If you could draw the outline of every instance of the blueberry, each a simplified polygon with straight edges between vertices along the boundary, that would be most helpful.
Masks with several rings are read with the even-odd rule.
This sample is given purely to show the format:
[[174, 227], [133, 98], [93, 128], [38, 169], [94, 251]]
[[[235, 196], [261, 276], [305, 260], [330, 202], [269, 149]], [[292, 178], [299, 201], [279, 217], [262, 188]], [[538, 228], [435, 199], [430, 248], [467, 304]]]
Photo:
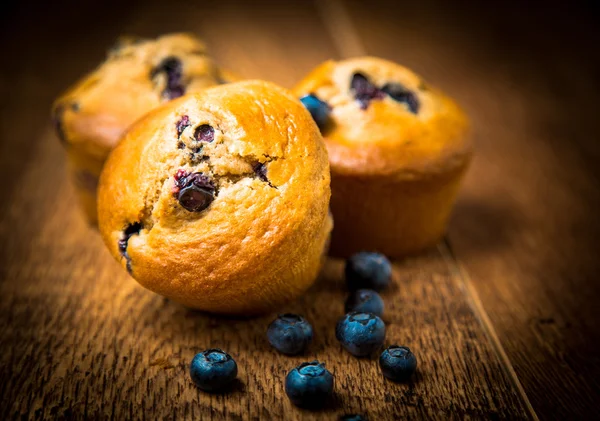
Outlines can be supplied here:
[[396, 101], [406, 104], [408, 108], [411, 112], [415, 114], [418, 112], [420, 104], [416, 95], [412, 92], [407, 89], [402, 85], [397, 83], [389, 83], [385, 85], [380, 89]]
[[329, 105], [325, 102], [319, 99], [316, 95], [312, 94], [304, 95], [300, 100], [310, 113], [320, 130], [323, 131], [329, 120], [331, 109]]
[[294, 314], [282, 314], [269, 325], [267, 332], [267, 337], [271, 345], [276, 349], [284, 354], [293, 355], [301, 353], [306, 349], [312, 340], [313, 335], [313, 331], [312, 327], [308, 321], [302, 317]]
[[178, 86], [169, 86], [163, 91], [163, 95], [166, 99], [170, 100], [178, 98], [184, 95], [185, 93], [185, 88], [182, 86], [176, 85]]
[[180, 120], [176, 123], [177, 137], [179, 138], [184, 130], [189, 126], [190, 126], [190, 121], [188, 116], [187, 115], [183, 115]]
[[265, 182], [269, 182], [267, 175], [267, 168], [265, 163], [262, 163], [258, 162], [253, 165], [253, 170], [256, 175], [261, 181]]
[[252, 167], [255, 174], [260, 180], [266, 183], [271, 187], [277, 189], [277, 187], [276, 186], [272, 184], [267, 175], [267, 167], [266, 163], [264, 163], [256, 162]]
[[200, 212], [207, 208], [213, 200], [214, 198], [211, 192], [209, 192], [202, 188], [193, 184], [180, 190], [178, 196], [178, 200], [182, 207], [191, 212]]
[[237, 364], [229, 354], [219, 349], [209, 349], [195, 355], [190, 366], [190, 371], [191, 377], [196, 386], [205, 391], [216, 391], [224, 389], [231, 384], [237, 375]]
[[383, 374], [388, 379], [399, 382], [408, 380], [416, 370], [417, 365], [417, 361], [415, 356], [408, 347], [393, 345], [383, 351], [379, 360], [380, 367]]
[[376, 291], [368, 289], [360, 289], [351, 293], [348, 297], [345, 304], [345, 311], [350, 312], [354, 311], [374, 314], [380, 317], [383, 315], [384, 307], [384, 302], [380, 295]]
[[368, 421], [368, 419], [364, 416], [357, 414], [349, 414], [341, 417], [340, 416], [340, 421]]
[[213, 183], [209, 177], [202, 173], [188, 173], [180, 168], [175, 175], [175, 185], [173, 191], [182, 207], [191, 212], [200, 212], [207, 208], [213, 202], [215, 195], [215, 188]]
[[156, 67], [152, 69], [150, 76], [154, 79], [159, 73], [164, 73], [166, 77], [166, 85], [162, 93], [163, 97], [167, 99], [173, 99], [183, 95], [185, 91], [182, 80], [183, 76], [183, 66], [181, 60], [173, 55], [162, 60]]
[[359, 102], [361, 109], [367, 109], [371, 100], [377, 99], [381, 99], [385, 98], [385, 93], [374, 84], [370, 82], [368, 78], [363, 74], [358, 72], [353, 74], [350, 85], [350, 89], [354, 92], [355, 99]]
[[359, 357], [368, 356], [382, 346], [385, 338], [385, 324], [379, 317], [370, 313], [352, 312], [347, 314], [339, 320], [336, 326], [336, 337], [345, 349], [353, 355]]
[[194, 133], [194, 137], [197, 141], [202, 142], [206, 142], [210, 143], [210, 142], [214, 141], [214, 128], [209, 125], [205, 124], [197, 127]]
[[302, 363], [287, 374], [285, 384], [285, 390], [287, 395], [294, 404], [301, 407], [322, 407], [333, 394], [333, 386], [334, 380], [332, 375], [325, 367], [325, 366], [317, 361]]
[[346, 261], [345, 270], [345, 275], [347, 284], [350, 290], [354, 290], [364, 288], [380, 290], [386, 287], [390, 282], [392, 270], [390, 261], [383, 254], [368, 252], [361, 252], [352, 256]]

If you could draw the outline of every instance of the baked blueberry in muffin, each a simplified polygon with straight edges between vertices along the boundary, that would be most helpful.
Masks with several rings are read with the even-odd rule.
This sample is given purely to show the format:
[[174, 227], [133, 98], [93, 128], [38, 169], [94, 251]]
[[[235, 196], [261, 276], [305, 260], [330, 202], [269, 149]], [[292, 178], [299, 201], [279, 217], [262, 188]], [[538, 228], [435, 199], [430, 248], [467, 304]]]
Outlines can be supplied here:
[[134, 124], [111, 154], [102, 173], [99, 189], [99, 225], [104, 241], [115, 258], [146, 288], [189, 306], [211, 312], [250, 314], [268, 310], [301, 294], [313, 283], [320, 269], [322, 254], [331, 229], [331, 220], [328, 214], [329, 195], [329, 168], [323, 140], [309, 113], [291, 93], [268, 82], [249, 81], [215, 87], [198, 94], [187, 95], [167, 103]]
[[[420, 77], [408, 69], [392, 62], [374, 57], [362, 57], [334, 62], [330, 60], [316, 68], [296, 86], [294, 92], [300, 99], [310, 95], [313, 103], [317, 100], [325, 105], [321, 109], [307, 106], [322, 129], [329, 155], [332, 175], [332, 198], [331, 207], [335, 222], [331, 250], [334, 255], [346, 257], [362, 250], [373, 250], [395, 258], [420, 251], [437, 243], [443, 235], [460, 183], [471, 159], [471, 144], [467, 136], [467, 120], [461, 109], [449, 98], [439, 91], [426, 85]], [[326, 122], [322, 110], [325, 106], [328, 110]]]

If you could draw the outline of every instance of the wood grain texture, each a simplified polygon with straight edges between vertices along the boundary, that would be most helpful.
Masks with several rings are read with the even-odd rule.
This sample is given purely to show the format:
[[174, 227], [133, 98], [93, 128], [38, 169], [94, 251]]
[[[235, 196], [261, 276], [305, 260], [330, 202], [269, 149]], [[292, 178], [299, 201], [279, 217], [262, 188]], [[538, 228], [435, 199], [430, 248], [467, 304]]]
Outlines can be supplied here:
[[[6, 182], [0, 185], [0, 261], [0, 419], [86, 419], [335, 419], [343, 413], [365, 413], [372, 419], [527, 419], [526, 407], [475, 308], [455, 261], [438, 251], [396, 264], [394, 287], [383, 295], [387, 305], [388, 342], [409, 345], [419, 358], [419, 373], [411, 384], [397, 385], [383, 380], [375, 360], [357, 360], [341, 350], [333, 335], [334, 322], [342, 315], [344, 296], [340, 262], [330, 261], [318, 283], [305, 297], [281, 310], [302, 312], [314, 323], [315, 340], [307, 356], [288, 358], [275, 353], [266, 343], [265, 330], [273, 315], [251, 320], [217, 318], [188, 310], [141, 288], [109, 257], [96, 231], [86, 226], [75, 205], [73, 192], [64, 172], [64, 155], [46, 119], [51, 100], [73, 80], [99, 62], [106, 47], [120, 32], [148, 35], [183, 29], [204, 35], [217, 59], [225, 66], [248, 77], [262, 77], [289, 86], [320, 61], [339, 54], [312, 4], [305, 2], [168, 2], [149, 1], [137, 4], [106, 2], [105, 9], [86, 12], [95, 19], [79, 20], [83, 7], [72, 1], [55, 4], [36, 14], [17, 6], [3, 27], [2, 45], [13, 59], [13, 65], [1, 70], [0, 87], [6, 101], [2, 102], [0, 173]], [[315, 358], [325, 362], [336, 378], [336, 400], [324, 412], [303, 412], [290, 404], [282, 391], [285, 373], [299, 362]], [[187, 367], [195, 352], [217, 345], [234, 355], [240, 368], [239, 382], [230, 394], [210, 395], [199, 392], [188, 378]], [[423, 68], [438, 69], [440, 65], [426, 59], [434, 50], [420, 52]], [[469, 90], [471, 81], [457, 76], [454, 90]], [[443, 64], [454, 73], [464, 69], [459, 60]], [[392, 23], [371, 26], [395, 35]]]
[[364, 3], [348, 0], [348, 4], [367, 52], [396, 60], [412, 68], [459, 100], [472, 118], [477, 153], [450, 226], [450, 242], [458, 260], [467, 270], [474, 288], [537, 414], [544, 419], [599, 419], [600, 362], [596, 348], [600, 340], [600, 327], [597, 306], [600, 295], [598, 246], [600, 227], [597, 216], [600, 205], [597, 100], [600, 90], [600, 60], [589, 52], [596, 49], [600, 38], [593, 11], [583, 3], [538, 2], [537, 7], [524, 8], [522, 2], [496, 2], [488, 8], [468, 2], [443, 3], [430, 1], [396, 4], [383, 1]]

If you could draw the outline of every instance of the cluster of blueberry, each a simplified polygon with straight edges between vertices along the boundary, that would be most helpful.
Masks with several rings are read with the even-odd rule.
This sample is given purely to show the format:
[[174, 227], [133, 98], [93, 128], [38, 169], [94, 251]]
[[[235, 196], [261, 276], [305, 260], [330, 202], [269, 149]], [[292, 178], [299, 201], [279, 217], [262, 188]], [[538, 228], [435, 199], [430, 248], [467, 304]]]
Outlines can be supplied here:
[[[347, 285], [351, 292], [345, 304], [346, 315], [339, 320], [335, 330], [337, 339], [346, 350], [356, 357], [367, 357], [382, 347], [385, 337], [385, 324], [381, 318], [384, 310], [384, 302], [377, 291], [387, 287], [391, 279], [391, 265], [388, 259], [381, 254], [363, 252], [353, 256], [346, 262], [345, 271]], [[304, 362], [289, 372], [286, 378], [285, 387], [286, 394], [295, 405], [303, 407], [318, 407], [326, 403], [333, 392], [333, 375], [318, 361]], [[191, 376], [195, 384], [204, 391], [220, 390], [231, 384], [237, 374], [237, 365], [230, 355], [219, 349], [210, 349], [195, 355], [191, 365]], [[267, 338], [270, 344], [281, 353], [289, 355], [298, 355], [306, 350], [313, 338], [313, 327], [304, 317], [293, 314], [283, 314], [273, 321], [267, 329]], [[379, 364], [383, 375], [393, 381], [407, 381], [416, 370], [417, 363], [416, 358], [408, 347], [393, 345], [383, 351], [379, 359]]]
[[[349, 89], [362, 110], [366, 110], [369, 106], [370, 102], [374, 100], [381, 100], [388, 96], [397, 102], [404, 104], [412, 114], [417, 114], [420, 107], [419, 101], [415, 93], [409, 90], [399, 83], [387, 83], [380, 88], [370, 81], [366, 75], [361, 73], [354, 73], [352, 76]], [[300, 100], [310, 113], [322, 133], [331, 119], [330, 115], [332, 111], [331, 106], [326, 102], [322, 100], [313, 93], [303, 96]]]

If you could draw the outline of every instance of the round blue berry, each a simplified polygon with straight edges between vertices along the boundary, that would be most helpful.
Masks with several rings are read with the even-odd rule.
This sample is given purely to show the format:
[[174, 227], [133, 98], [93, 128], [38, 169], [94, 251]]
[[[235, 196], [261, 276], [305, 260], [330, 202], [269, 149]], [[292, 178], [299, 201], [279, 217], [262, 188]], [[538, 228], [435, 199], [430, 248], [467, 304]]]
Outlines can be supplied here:
[[312, 94], [308, 94], [299, 99], [305, 107], [309, 111], [320, 130], [321, 130], [322, 132], [328, 121], [331, 110], [330, 106], [325, 102], [319, 99], [316, 95]]
[[293, 355], [301, 353], [307, 348], [311, 341], [313, 336], [313, 330], [311, 325], [307, 320], [300, 316], [293, 314], [282, 314], [269, 325], [267, 332], [267, 336], [268, 340], [273, 347], [284, 354]]
[[394, 381], [405, 381], [409, 379], [415, 371], [417, 366], [417, 361], [415, 356], [408, 347], [393, 345], [384, 350], [380, 357], [379, 362], [383, 375], [387, 378]]
[[333, 393], [333, 386], [334, 382], [333, 375], [327, 370], [323, 364], [313, 360], [312, 362], [302, 363], [287, 374], [285, 384], [285, 390], [287, 395], [294, 404], [301, 407], [318, 407], [323, 406]]
[[384, 307], [384, 302], [380, 295], [376, 291], [369, 289], [360, 289], [351, 293], [348, 297], [345, 303], [345, 311], [348, 312], [354, 312], [353, 311], [365, 313], [371, 313], [380, 317], [383, 315]]
[[237, 364], [229, 354], [219, 349], [209, 349], [195, 355], [191, 363], [190, 370], [191, 377], [196, 386], [205, 391], [215, 391], [224, 389], [233, 382], [237, 375]]
[[345, 349], [353, 355], [359, 357], [368, 356], [382, 346], [385, 338], [385, 324], [379, 317], [371, 313], [365, 313], [353, 312], [347, 314], [338, 321], [336, 328], [336, 337]]
[[361, 252], [352, 256], [346, 261], [345, 270], [345, 275], [347, 284], [350, 290], [354, 290], [364, 288], [380, 290], [388, 286], [391, 279], [392, 270], [390, 261], [383, 255], [379, 253], [369, 252]]

